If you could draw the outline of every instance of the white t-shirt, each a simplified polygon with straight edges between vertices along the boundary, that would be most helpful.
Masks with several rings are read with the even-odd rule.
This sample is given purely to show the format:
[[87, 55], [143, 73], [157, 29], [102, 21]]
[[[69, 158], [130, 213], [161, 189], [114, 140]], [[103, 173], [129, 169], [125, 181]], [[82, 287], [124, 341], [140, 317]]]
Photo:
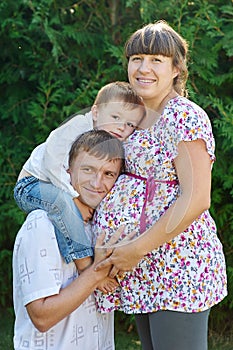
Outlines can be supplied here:
[[78, 197], [79, 194], [74, 189], [70, 183], [70, 175], [67, 173], [69, 152], [72, 144], [78, 136], [87, 131], [93, 129], [93, 124], [92, 113], [90, 112], [83, 115], [76, 115], [59, 127], [51, 132], [46, 141], [35, 148], [32, 152], [29, 158], [23, 166], [23, 169], [40, 180], [49, 182], [58, 187], [71, 194], [72, 197]]
[[58, 294], [60, 289], [70, 284], [77, 276], [77, 271], [74, 263], [65, 264], [60, 254], [54, 232], [53, 226], [47, 216], [46, 212], [41, 210], [35, 210], [29, 214], [25, 222], [18, 233], [15, 242], [13, 254], [13, 290], [14, 308], [16, 317], [14, 333], [14, 349], [17, 350], [85, 350], [114, 350], [114, 318], [113, 313], [101, 314], [96, 311], [95, 300], [93, 294], [78, 308], [66, 318], [61, 321], [48, 331], [43, 333], [39, 332], [32, 323], [27, 312], [25, 305], [37, 299], [53, 295]]

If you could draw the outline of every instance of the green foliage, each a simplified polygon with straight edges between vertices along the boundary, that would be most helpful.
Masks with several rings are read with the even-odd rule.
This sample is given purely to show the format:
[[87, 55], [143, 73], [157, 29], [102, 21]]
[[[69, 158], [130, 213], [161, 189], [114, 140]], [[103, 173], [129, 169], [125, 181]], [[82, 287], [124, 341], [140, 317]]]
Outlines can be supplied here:
[[219, 235], [223, 243], [227, 261], [229, 290], [231, 294], [222, 304], [221, 311], [233, 308], [232, 293], [233, 289], [233, 239], [231, 234], [233, 229], [233, 168], [232, 164], [233, 146], [233, 101], [233, 70], [232, 66], [233, 48], [233, 9], [231, 0], [166, 0], [162, 1], [150, 0], [113, 0], [103, 1], [86, 0], [78, 2], [62, 0], [3, 0], [0, 4], [1, 52], [0, 91], [1, 100], [0, 107], [1, 129], [0, 161], [1, 171], [0, 201], [1, 211], [0, 260], [3, 271], [0, 275], [0, 305], [11, 305], [11, 253], [15, 235], [25, 216], [15, 205], [12, 194], [14, 185], [21, 167], [34, 147], [45, 139], [51, 130], [57, 126], [70, 115], [86, 107], [90, 107], [100, 87], [110, 81], [127, 79], [123, 56], [123, 49], [125, 41], [132, 32], [146, 23], [161, 19], [165, 19], [188, 40], [190, 49], [189, 69], [190, 73], [188, 88], [190, 97], [206, 110], [211, 119], [216, 140], [216, 161], [213, 171], [212, 202], [211, 211], [217, 224]]
[[12, 299], [12, 295], [10, 294], [9, 296], [9, 290], [12, 290], [8, 287], [11, 285], [12, 281], [12, 271], [11, 267], [12, 257], [11, 249], [1, 249], [0, 254], [0, 262], [1, 266], [0, 277], [0, 292], [1, 290], [0, 299], [0, 304], [5, 307], [10, 300], [11, 303]]

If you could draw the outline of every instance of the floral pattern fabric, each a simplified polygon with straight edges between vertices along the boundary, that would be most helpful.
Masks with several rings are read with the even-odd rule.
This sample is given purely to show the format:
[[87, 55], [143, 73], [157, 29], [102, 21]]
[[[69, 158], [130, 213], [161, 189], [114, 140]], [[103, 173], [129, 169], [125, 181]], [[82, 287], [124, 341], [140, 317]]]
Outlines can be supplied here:
[[[227, 295], [226, 284], [226, 271], [222, 245], [217, 236], [215, 223], [210, 215], [209, 211], [205, 211], [183, 232], [170, 241], [149, 253], [133, 270], [117, 277], [121, 286], [113, 293], [103, 294], [99, 291], [95, 292], [99, 312], [109, 312], [113, 310], [120, 310], [126, 313], [147, 313], [162, 310], [170, 310], [188, 312], [196, 312], [203, 311], [220, 302]], [[215, 144], [209, 119], [205, 112], [197, 105], [182, 96], [169, 101], [158, 121], [150, 128], [134, 132], [125, 144], [126, 160], [126, 171], [147, 178], [153, 176], [155, 180], [155, 194], [147, 199], [145, 211], [147, 228], [154, 224], [179, 195], [179, 184], [169, 185], [166, 181], [178, 181], [174, 164], [174, 159], [177, 155], [177, 147], [180, 141], [191, 141], [199, 139], [203, 139], [211, 159], [215, 160], [214, 152]], [[139, 224], [143, 206], [145, 202], [146, 180], [123, 174], [118, 179], [113, 188], [101, 203], [95, 214], [93, 222], [93, 232], [99, 234], [104, 228], [109, 238], [121, 224], [125, 224], [128, 231], [137, 230], [139, 235]]]

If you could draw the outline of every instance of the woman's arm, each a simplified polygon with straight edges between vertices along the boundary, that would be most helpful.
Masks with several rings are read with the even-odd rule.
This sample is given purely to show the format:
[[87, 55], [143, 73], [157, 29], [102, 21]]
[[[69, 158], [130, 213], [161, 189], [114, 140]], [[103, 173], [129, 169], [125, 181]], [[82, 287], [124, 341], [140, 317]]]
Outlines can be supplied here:
[[172, 239], [185, 230], [203, 211], [207, 210], [210, 206], [211, 178], [211, 162], [210, 157], [206, 149], [206, 145], [204, 141], [200, 139], [199, 140], [188, 142], [180, 142], [178, 148], [178, 155], [175, 160], [175, 165], [180, 186], [181, 194], [171, 206], [161, 217], [156, 223], [143, 234], [128, 244], [118, 248], [114, 249], [112, 255], [103, 262], [98, 264], [97, 270], [110, 265], [115, 265], [111, 272], [110, 277], [113, 277], [119, 270], [126, 271], [131, 269], [149, 252]]

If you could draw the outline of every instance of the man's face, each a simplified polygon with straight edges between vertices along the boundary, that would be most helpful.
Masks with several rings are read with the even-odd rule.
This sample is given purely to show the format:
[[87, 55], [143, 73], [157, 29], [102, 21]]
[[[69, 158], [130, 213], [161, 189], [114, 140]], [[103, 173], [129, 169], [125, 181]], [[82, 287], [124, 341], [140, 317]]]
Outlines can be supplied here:
[[118, 159], [111, 161], [104, 159], [100, 159], [84, 151], [81, 151], [73, 162], [73, 163], [69, 171], [71, 178], [71, 183], [75, 190], [80, 194], [79, 199], [84, 203], [93, 208], [96, 208], [100, 202], [106, 195], [111, 189], [120, 173], [122, 161]]

